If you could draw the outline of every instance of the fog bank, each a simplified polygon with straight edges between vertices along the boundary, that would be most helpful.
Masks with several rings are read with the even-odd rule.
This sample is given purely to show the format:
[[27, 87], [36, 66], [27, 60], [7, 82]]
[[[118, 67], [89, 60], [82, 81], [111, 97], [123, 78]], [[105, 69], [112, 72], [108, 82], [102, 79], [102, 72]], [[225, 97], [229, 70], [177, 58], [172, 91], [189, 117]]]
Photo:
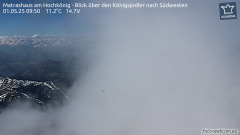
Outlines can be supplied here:
[[87, 73], [80, 77], [71, 90], [71, 101], [64, 106], [63, 108], [46, 112], [40, 112], [30, 109], [11, 109], [1, 114], [0, 119], [0, 131], [2, 135], [70, 135], [155, 135], [159, 134], [170, 135], [176, 134], [183, 135], [201, 134], [203, 128], [222, 128], [239, 129], [240, 112], [239, 85], [239, 78], [238, 69], [240, 60], [231, 53], [234, 48], [225, 41], [227, 41], [220, 33], [218, 22], [205, 24], [205, 20], [197, 19], [189, 15], [176, 15], [168, 16], [165, 14], [156, 14], [136, 12], [131, 12], [129, 15], [124, 12], [120, 12], [113, 16], [108, 16], [99, 20], [102, 28], [99, 44], [96, 47], [96, 55], [92, 66]]

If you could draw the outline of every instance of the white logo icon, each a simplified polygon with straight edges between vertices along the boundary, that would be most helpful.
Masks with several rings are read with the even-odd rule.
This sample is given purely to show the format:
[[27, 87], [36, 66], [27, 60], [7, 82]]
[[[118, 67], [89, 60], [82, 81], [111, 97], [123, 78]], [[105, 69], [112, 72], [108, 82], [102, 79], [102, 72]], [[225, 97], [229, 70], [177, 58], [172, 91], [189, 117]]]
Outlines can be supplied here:
[[226, 6], [222, 6], [220, 7], [224, 10], [224, 14], [233, 14], [233, 8], [236, 6], [232, 5], [231, 7], [228, 3]]

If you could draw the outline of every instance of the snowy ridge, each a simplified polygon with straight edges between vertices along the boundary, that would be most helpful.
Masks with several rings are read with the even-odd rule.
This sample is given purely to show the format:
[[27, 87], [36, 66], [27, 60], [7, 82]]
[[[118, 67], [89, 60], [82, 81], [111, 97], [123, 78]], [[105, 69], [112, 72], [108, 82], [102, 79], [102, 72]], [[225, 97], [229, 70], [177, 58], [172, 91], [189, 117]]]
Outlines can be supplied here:
[[10, 79], [9, 77], [0, 77], [0, 108], [8, 106], [12, 103], [10, 102], [21, 100], [33, 102], [33, 103], [38, 104], [44, 105], [48, 103], [49, 102], [51, 102], [55, 104], [60, 104], [62, 103], [64, 99], [68, 99], [66, 94], [57, 87], [54, 83], [50, 81], [46, 82], [42, 82], [25, 80]]

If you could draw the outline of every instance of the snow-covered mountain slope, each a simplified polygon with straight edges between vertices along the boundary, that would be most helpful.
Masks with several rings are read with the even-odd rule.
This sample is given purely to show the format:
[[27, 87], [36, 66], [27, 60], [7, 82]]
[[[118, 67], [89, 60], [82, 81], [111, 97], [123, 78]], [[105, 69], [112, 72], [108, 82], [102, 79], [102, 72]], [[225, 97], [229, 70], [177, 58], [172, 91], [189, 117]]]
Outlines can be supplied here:
[[66, 94], [62, 91], [50, 81], [46, 82], [41, 82], [25, 80], [21, 80], [11, 79], [7, 77], [0, 77], [0, 108], [2, 107], [6, 107], [16, 103], [19, 101], [29, 102], [35, 104], [43, 106], [48, 105], [58, 105], [62, 104], [65, 99], [67, 99], [67, 98]]

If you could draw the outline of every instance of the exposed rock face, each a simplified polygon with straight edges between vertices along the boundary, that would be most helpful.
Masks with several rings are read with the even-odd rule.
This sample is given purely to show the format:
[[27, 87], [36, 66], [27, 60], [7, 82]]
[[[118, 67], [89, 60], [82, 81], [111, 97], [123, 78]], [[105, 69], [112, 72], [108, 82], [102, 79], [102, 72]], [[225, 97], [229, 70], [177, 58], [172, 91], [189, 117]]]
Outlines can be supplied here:
[[9, 106], [18, 102], [19, 101], [29, 102], [36, 106], [36, 105], [45, 106], [51, 105], [55, 106], [57, 105], [61, 105], [66, 98], [67, 98], [66, 94], [57, 87], [55, 86], [53, 82], [49, 81], [50, 82], [39, 82], [35, 81], [21, 80], [11, 79], [7, 77], [0, 77], [0, 108], [8, 107]]

